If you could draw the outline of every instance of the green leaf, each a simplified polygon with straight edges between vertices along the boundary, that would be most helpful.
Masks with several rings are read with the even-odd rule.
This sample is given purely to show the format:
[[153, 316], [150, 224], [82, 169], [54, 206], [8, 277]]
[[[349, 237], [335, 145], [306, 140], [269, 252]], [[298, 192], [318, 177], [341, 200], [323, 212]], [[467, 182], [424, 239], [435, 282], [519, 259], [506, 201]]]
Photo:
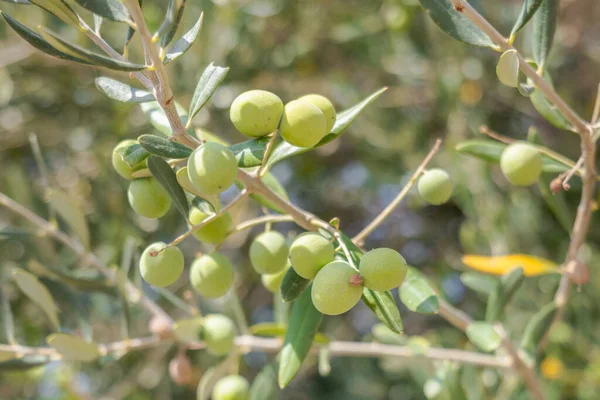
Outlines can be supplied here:
[[463, 369], [460, 364], [453, 364], [448, 367], [446, 374], [446, 384], [451, 400], [468, 400], [468, 398], [463, 387], [462, 382], [462, 373]]
[[456, 39], [475, 46], [494, 47], [493, 43], [488, 36], [475, 25], [466, 17], [462, 13], [455, 10], [452, 1], [446, 0], [419, 0], [420, 4], [427, 11], [429, 15], [438, 27], [447, 34]]
[[174, 204], [178, 211], [182, 214], [183, 217], [187, 222], [189, 213], [189, 205], [184, 191], [178, 183], [175, 173], [171, 167], [163, 158], [153, 155], [148, 157], [147, 165], [151, 173], [167, 191], [173, 200]]
[[270, 139], [265, 137], [256, 139], [252, 139], [229, 146], [229, 148], [234, 154], [240, 168], [248, 168], [260, 166], [268, 143]]
[[251, 386], [249, 400], [275, 400], [280, 390], [279, 389], [277, 383], [277, 374], [278, 364], [275, 359], [264, 366], [259, 372], [254, 379]]
[[494, 289], [490, 294], [486, 310], [486, 321], [491, 322], [497, 321], [500, 317], [504, 307], [506, 306], [513, 296], [516, 291], [524, 281], [524, 272], [522, 267], [517, 267], [509, 271], [502, 276]]
[[558, 308], [555, 302], [553, 302], [546, 305], [537, 313], [529, 321], [525, 328], [520, 347], [530, 354], [535, 354], [538, 345], [552, 324]]
[[193, 150], [181, 144], [160, 136], [146, 134], [138, 137], [138, 141], [142, 147], [148, 151], [151, 154], [165, 158], [178, 159], [187, 159], [191, 154]]
[[37, 49], [51, 56], [61, 59], [75, 62], [83, 64], [92, 65], [89, 61], [71, 55], [57, 49], [45, 40], [38, 34], [26, 27], [4, 12], [0, 12], [0, 13], [9, 26], [23, 39]]
[[305, 290], [310, 283], [310, 280], [304, 278], [298, 275], [293, 268], [289, 268], [284, 277], [281, 284], [280, 289], [281, 297], [283, 302], [289, 302], [294, 300], [298, 298]]
[[114, 70], [123, 71], [140, 71], [146, 69], [147, 65], [136, 64], [124, 61], [114, 59], [95, 53], [76, 45], [70, 43], [59, 37], [59, 35], [47, 29], [43, 28], [41, 35], [45, 40], [60, 51], [71, 55], [71, 56], [85, 60], [87, 64], [89, 64]]
[[385, 324], [389, 329], [398, 334], [403, 334], [403, 324], [401, 316], [395, 301], [390, 291], [382, 292], [374, 291], [365, 287], [363, 290], [362, 298], [364, 303], [368, 306], [381, 322]]
[[28, 0], [0, 0], [9, 3], [18, 4], [27, 5], [31, 5], [34, 3], [32, 3]]
[[[507, 144], [491, 140], [481, 139], [475, 139], [462, 142], [456, 146], [456, 150], [461, 153], [473, 156], [482, 160], [494, 163], [499, 163], [502, 153], [507, 146]], [[544, 154], [541, 154], [543, 163], [542, 170], [548, 173], [560, 173], [569, 170], [569, 167], [555, 160]]]
[[428, 314], [435, 314], [439, 312], [439, 304], [438, 297], [423, 275], [415, 269], [409, 266], [407, 275], [399, 290], [400, 299], [405, 306], [410, 310], [414, 312]]
[[108, 77], [100, 77], [95, 80], [97, 88], [108, 97], [114, 100], [130, 103], [142, 103], [151, 101], [155, 101], [155, 97], [150, 92], [132, 87], [126, 84]]
[[[289, 201], [289, 197], [284, 187], [280, 183], [274, 175], [269, 172], [267, 172], [260, 180], [272, 191], [277, 194], [285, 200]], [[250, 197], [257, 202], [262, 205], [266, 207], [279, 213], [283, 213], [283, 210], [281, 209], [270, 200], [262, 195], [258, 194], [251, 194]]]
[[86, 219], [80, 206], [75, 202], [73, 198], [64, 192], [53, 189], [48, 192], [48, 201], [51, 208], [55, 210], [60, 217], [66, 222], [69, 227], [77, 236], [82, 244], [86, 249], [90, 249], [90, 235]]
[[519, 60], [517, 51], [515, 49], [511, 49], [504, 52], [501, 56], [497, 65], [496, 69], [496, 73], [501, 83], [509, 87], [517, 88], [519, 84]]
[[154, 38], [159, 37], [160, 39], [160, 45], [163, 49], [171, 42], [178, 28], [182, 18], [186, 3], [186, 0], [170, 0], [168, 7], [166, 16], [158, 30], [154, 35]]
[[534, 15], [544, 0], [524, 0], [522, 8], [518, 17], [513, 27], [511, 32], [510, 37], [513, 38], [515, 34], [525, 26]]
[[99, 291], [109, 295], [116, 295], [115, 288], [107, 278], [99, 272], [87, 270], [69, 270], [56, 268], [42, 264], [36, 260], [31, 260], [28, 264], [28, 269], [39, 276], [45, 276], [57, 281], [61, 281], [70, 286], [85, 292], [95, 291]]
[[97, 15], [114, 21], [125, 22], [130, 22], [131, 20], [127, 9], [121, 0], [75, 0], [79, 5]]
[[552, 47], [558, 20], [559, 8], [560, 0], [543, 0], [538, 11], [533, 18], [532, 47], [534, 60], [538, 64], [539, 68], [543, 70]]
[[497, 284], [497, 278], [492, 276], [475, 272], [463, 272], [460, 277], [461, 281], [465, 286], [478, 293], [485, 296], [488, 296], [494, 291]]
[[314, 338], [324, 316], [315, 307], [312, 302], [310, 289], [304, 291], [295, 303], [292, 309], [288, 329], [285, 334], [283, 346], [279, 356], [280, 363], [279, 367], [278, 380], [280, 388], [285, 388], [297, 374], [300, 369], [303, 362], [312, 347]]
[[[124, 51], [122, 52], [126, 53], [126, 49], [129, 44], [133, 38], [134, 35], [136, 31], [132, 26], [128, 26], [126, 38], [124, 46]], [[142, 0], [138, 0], [138, 5], [139, 3], [140, 8], [142, 8], [143, 1]]]
[[471, 342], [485, 352], [491, 352], [497, 349], [501, 344], [502, 340], [499, 334], [495, 330], [492, 324], [485, 322], [473, 322], [467, 326], [466, 331], [467, 336]]
[[[253, 325], [249, 328], [249, 332], [253, 335], [257, 336], [276, 337], [284, 337], [288, 328], [286, 324], [268, 322], [266, 323], [260, 323]], [[331, 341], [328, 337], [321, 333], [317, 332], [314, 338], [314, 344], [327, 344]]]
[[130, 146], [119, 147], [116, 151], [127, 164], [132, 168], [137, 166], [144, 161], [150, 156], [150, 153], [139, 144], [137, 143]]
[[[335, 124], [331, 132], [322, 139], [314, 148], [319, 147], [332, 141], [343, 134], [366, 107], [374, 101], [388, 89], [384, 87], [369, 96], [360, 102], [348, 109], [337, 114]], [[275, 145], [274, 149], [266, 164], [269, 167], [283, 160], [292, 156], [304, 153], [311, 150], [310, 148], [301, 148], [291, 145], [284, 140]]]
[[12, 270], [12, 277], [19, 289], [37, 305], [42, 309], [53, 325], [54, 329], [59, 330], [59, 324], [58, 311], [53, 299], [48, 290], [34, 275], [22, 269], [16, 268]]
[[[168, 118], [160, 106], [155, 100], [150, 102], [142, 103], [140, 106], [143, 112], [148, 118], [150, 123], [160, 132], [169, 137], [172, 133], [171, 127]], [[175, 102], [176, 109], [180, 118], [181, 118], [183, 124], [186, 124], [188, 118], [185, 110], [179, 103]], [[188, 133], [193, 134], [193, 129], [188, 129]]]
[[552, 178], [547, 176], [541, 175], [538, 179], [538, 186], [546, 204], [554, 215], [561, 226], [567, 234], [571, 234], [571, 229], [574, 223], [574, 218], [571, 209], [567, 204], [564, 191], [561, 191], [557, 193], [551, 193], [550, 186]]
[[165, 55], [163, 59], [163, 64], [167, 64], [173, 61], [178, 58], [190, 49], [197, 39], [202, 25], [203, 19], [203, 13], [201, 13], [200, 17], [193, 27], [168, 50]]
[[223, 67], [215, 66], [213, 62], [206, 67], [206, 68], [200, 78], [195, 89], [193, 97], [190, 105], [189, 114], [190, 121], [201, 109], [207, 102], [221, 84], [229, 71], [229, 67]]
[[33, 4], [39, 7], [52, 14], [64, 22], [68, 24], [72, 23], [79, 24], [79, 20], [78, 16], [72, 8], [63, 0], [28, 0]]
[[0, 362], [0, 371], [4, 371], [8, 372], [13, 371], [21, 371], [42, 366], [52, 361], [49, 357], [40, 355], [31, 355], [18, 359], [14, 359], [2, 362]]
[[64, 360], [73, 361], [91, 362], [98, 358], [101, 355], [99, 347], [93, 342], [89, 342], [78, 336], [62, 333], [50, 334], [46, 339], [46, 343], [60, 353]]

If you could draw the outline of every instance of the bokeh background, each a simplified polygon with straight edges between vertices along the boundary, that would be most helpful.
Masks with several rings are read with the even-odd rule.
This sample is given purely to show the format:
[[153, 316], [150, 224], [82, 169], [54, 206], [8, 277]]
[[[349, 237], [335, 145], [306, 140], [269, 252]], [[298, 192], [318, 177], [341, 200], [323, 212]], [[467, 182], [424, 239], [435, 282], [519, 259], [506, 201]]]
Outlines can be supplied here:
[[[327, 146], [279, 164], [273, 170], [294, 202], [327, 220], [339, 216], [342, 229], [350, 235], [357, 233], [395, 196], [437, 138], [444, 138], [442, 150], [430, 165], [447, 169], [457, 186], [452, 201], [441, 207], [426, 206], [414, 192], [366, 242], [366, 248], [385, 246], [399, 250], [409, 263], [424, 272], [450, 302], [478, 319], [484, 317], [485, 299], [461, 284], [461, 254], [489, 254], [526, 253], [562, 262], [569, 236], [552, 213], [538, 187], [514, 188], [502, 176], [498, 167], [455, 152], [457, 143], [481, 136], [479, 128], [482, 123], [505, 135], [525, 140], [532, 125], [546, 145], [576, 160], [578, 156], [578, 137], [547, 124], [519, 92], [501, 85], [495, 77], [496, 53], [454, 41], [435, 26], [415, 0], [360, 1], [356, 0], [206, 0], [189, 1], [179, 35], [191, 27], [202, 10], [206, 14], [200, 38], [193, 49], [168, 68], [176, 100], [187, 107], [200, 74], [210, 62], [231, 67], [227, 80], [193, 122], [195, 127], [212, 132], [231, 142], [246, 140], [229, 122], [228, 109], [234, 97], [248, 89], [272, 90], [286, 102], [311, 91], [328, 96], [339, 110], [349, 106], [385, 85], [390, 88], [358, 118], [346, 134]], [[62, 189], [82, 205], [89, 223], [94, 251], [109, 264], [119, 265], [125, 243], [137, 243], [139, 249], [156, 240], [169, 241], [186, 228], [174, 208], [160, 222], [137, 217], [126, 203], [127, 184], [110, 166], [111, 149], [121, 140], [155, 132], [137, 106], [111, 101], [94, 88], [94, 78], [104, 75], [127, 81], [127, 76], [62, 62], [33, 51], [1, 21], [0, 26], [0, 190], [46, 218], [49, 214], [43, 198], [43, 184], [29, 142], [29, 133], [37, 133], [52, 186]], [[166, 365], [177, 349], [165, 346], [87, 365], [51, 363], [44, 367], [25, 370], [0, 369], [0, 399], [195, 399], [195, 383], [183, 388], [170, 381]], [[573, 292], [564, 322], [557, 326], [541, 359], [543, 384], [554, 399], [597, 399], [600, 386], [600, 282], [595, 275], [600, 229], [595, 215], [585, 256], [592, 269], [591, 283]], [[439, 384], [442, 365], [423, 360], [333, 358], [329, 376], [320, 376], [314, 359], [308, 359], [306, 369], [278, 398], [291, 399], [400, 399], [449, 398]], [[594, 0], [563, 0], [560, 21], [549, 69], [558, 92], [582, 115], [590, 117], [600, 76], [600, 3]], [[82, 274], [94, 274], [70, 253], [48, 238], [2, 234], [7, 227], [28, 227], [25, 222], [0, 207], [0, 268], [3, 273], [2, 292], [15, 317], [15, 335], [22, 344], [42, 345], [50, 329], [42, 312], [18, 291], [5, 273], [12, 267], [32, 268], [34, 262]], [[123, 335], [119, 298], [91, 291], [71, 290], [77, 304], [63, 296], [64, 284], [51, 281], [65, 327], [76, 332], [89, 332], [98, 343], [118, 340]], [[250, 324], [274, 320], [273, 300], [247, 261], [248, 240], [261, 230], [235, 235], [222, 248], [236, 266], [236, 288]], [[472, 349], [465, 336], [439, 317], [416, 315], [401, 307], [407, 336], [396, 342]], [[507, 326], [516, 341], [533, 313], [553, 298], [558, 276], [529, 277], [506, 312]], [[463, 378], [470, 399], [528, 398], [515, 377], [503, 371], [466, 367]], [[343, 316], [326, 318], [321, 331], [340, 340], [373, 341], [374, 316], [362, 304]], [[32, 28], [41, 23], [88, 47], [92, 45], [80, 34], [34, 8], [2, 3], [2, 9]], [[520, 9], [521, 1], [477, 2], [500, 32], [508, 33]], [[250, 380], [272, 356], [253, 352], [242, 359], [240, 370]], [[151, 28], [156, 29], [165, 13], [167, 1], [146, 1], [143, 8]], [[215, 359], [201, 351], [190, 351], [196, 384]], [[147, 334], [148, 314], [137, 306], [132, 308], [131, 337]], [[121, 48], [126, 28], [106, 22], [102, 32], [116, 48]], [[233, 313], [228, 299], [200, 303], [203, 311]], [[576, 178], [564, 199], [574, 214], [581, 186]], [[147, 286], [144, 290], [178, 318], [183, 313]], [[249, 202], [236, 210], [236, 222], [262, 211]], [[188, 262], [203, 247], [191, 237], [182, 246]], [[529, 56], [529, 28], [518, 35], [516, 46]], [[171, 288], [180, 298], [189, 287], [185, 277]], [[295, 225], [283, 223], [274, 227], [291, 236], [300, 231]], [[134, 40], [131, 57], [140, 59], [139, 42]], [[225, 202], [235, 194], [234, 188], [222, 195]], [[129, 275], [136, 279], [135, 262]]]

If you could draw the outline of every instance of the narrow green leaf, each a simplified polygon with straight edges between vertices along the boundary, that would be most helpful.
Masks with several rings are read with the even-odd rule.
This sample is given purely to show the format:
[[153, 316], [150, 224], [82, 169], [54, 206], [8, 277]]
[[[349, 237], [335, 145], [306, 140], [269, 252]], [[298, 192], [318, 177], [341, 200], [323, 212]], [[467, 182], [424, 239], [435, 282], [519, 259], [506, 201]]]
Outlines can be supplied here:
[[538, 64], [539, 68], [543, 70], [552, 47], [553, 42], [558, 21], [559, 7], [560, 0], [543, 0], [543, 1], [533, 19], [532, 47], [534, 60]]
[[[160, 106], [156, 101], [150, 101], [152, 102], [141, 103], [140, 107], [149, 120], [150, 123], [160, 132], [169, 137], [172, 133], [171, 127], [168, 118]], [[175, 102], [176, 109], [183, 124], [186, 124], [188, 119], [186, 111], [179, 103]], [[187, 130], [189, 134], [195, 134], [191, 128]]]
[[45, 276], [57, 281], [60, 281], [70, 286], [85, 292], [94, 291], [99, 291], [112, 296], [116, 294], [115, 288], [107, 278], [99, 272], [87, 270], [76, 270], [72, 271], [64, 269], [56, 268], [42, 264], [36, 260], [30, 260], [28, 264], [28, 269], [38, 276]]
[[[314, 148], [319, 147], [332, 141], [343, 134], [366, 107], [374, 101], [388, 89], [384, 87], [369, 96], [360, 102], [348, 109], [337, 114], [335, 124], [331, 132], [322, 139]], [[278, 162], [295, 155], [302, 154], [312, 149], [301, 148], [291, 145], [284, 141], [280, 141], [275, 147], [266, 164], [270, 167]]]
[[100, 77], [95, 80], [97, 88], [108, 97], [114, 100], [130, 103], [142, 103], [151, 101], [155, 101], [155, 97], [150, 92], [132, 87], [122, 82], [106, 77]]
[[19, 288], [26, 296], [42, 309], [53, 325], [54, 329], [59, 330], [59, 324], [58, 311], [53, 299], [48, 290], [34, 275], [22, 269], [16, 268], [12, 270], [12, 277]]
[[78, 16], [72, 8], [63, 0], [28, 0], [33, 4], [39, 7], [52, 14], [64, 22], [68, 24], [78, 24], [79, 20]]
[[492, 324], [485, 322], [473, 322], [467, 326], [466, 331], [467, 336], [471, 342], [485, 352], [491, 352], [497, 349], [501, 344], [502, 340], [500, 336], [495, 330]]
[[188, 114], [190, 121], [196, 115], [207, 102], [221, 84], [229, 71], [229, 67], [223, 67], [215, 66], [213, 62], [206, 67], [206, 68], [200, 78], [195, 89]]
[[47, 344], [60, 353], [64, 360], [74, 361], [91, 362], [98, 358], [101, 354], [97, 345], [93, 342], [89, 342], [78, 336], [62, 333], [50, 334], [46, 339]]
[[194, 26], [167, 51], [163, 59], [163, 64], [167, 64], [173, 61], [182, 55], [190, 49], [197, 39], [202, 25], [203, 19], [203, 12]]
[[28, 229], [13, 227], [5, 227], [0, 230], [0, 240], [8, 239], [13, 238], [21, 238], [21, 239], [29, 237], [39, 235], [34, 231]]
[[4, 371], [8, 372], [13, 371], [21, 371], [42, 366], [52, 361], [49, 357], [40, 355], [32, 355], [30, 356], [25, 356], [19, 359], [14, 359], [2, 362], [0, 362], [0, 371]]
[[157, 31], [154, 35], [154, 38], [160, 38], [160, 45], [163, 49], [171, 42], [178, 28], [182, 18], [186, 3], [186, 0], [170, 0], [165, 18]]
[[519, 60], [517, 51], [514, 49], [510, 49], [503, 53], [500, 58], [497, 65], [496, 69], [496, 73], [501, 83], [509, 87], [517, 88], [519, 84]]
[[137, 143], [130, 146], [126, 146], [118, 148], [116, 151], [127, 164], [132, 168], [136, 167], [139, 164], [146, 160], [150, 154], [147, 150], [143, 148], [140, 144]]
[[497, 283], [494, 289], [490, 294], [486, 309], [486, 321], [491, 322], [499, 320], [502, 314], [503, 309], [508, 303], [525, 278], [523, 268], [519, 267], [511, 270], [504, 274]]
[[18, 4], [27, 5], [31, 5], [34, 3], [32, 3], [28, 0], [0, 0], [9, 3]]
[[0, 13], [9, 26], [23, 39], [37, 49], [51, 56], [61, 59], [89, 65], [93, 64], [88, 61], [78, 57], [73, 56], [57, 49], [41, 37], [41, 36], [20, 23], [6, 13], [0, 11]]
[[543, 197], [548, 207], [554, 215], [561, 226], [567, 234], [571, 234], [571, 229], [574, 223], [574, 219], [572, 211], [567, 204], [564, 191], [561, 191], [557, 193], [552, 193], [550, 189], [551, 180], [555, 177], [551, 177], [542, 175], [538, 179], [538, 186]]
[[179, 159], [184, 159], [189, 157], [193, 150], [181, 144], [160, 136], [146, 134], [138, 137], [139, 144], [150, 153], [164, 158]]
[[403, 334], [403, 324], [401, 316], [396, 303], [390, 291], [382, 292], [374, 291], [365, 287], [363, 290], [362, 298], [363, 302], [367, 305], [380, 321], [386, 325], [389, 329], [398, 334]]
[[127, 9], [121, 0], [75, 0], [79, 5], [97, 15], [114, 21], [125, 22], [130, 22], [131, 20]]
[[478, 293], [485, 296], [489, 296], [495, 288], [497, 283], [497, 278], [492, 276], [475, 272], [463, 272], [460, 277], [461, 281], [465, 286]]
[[70, 43], [61, 38], [59, 35], [47, 29], [44, 28], [40, 33], [43, 38], [54, 47], [65, 53], [72, 55], [73, 57], [85, 60], [87, 64], [91, 64], [97, 66], [120, 71], [140, 71], [146, 69], [147, 65], [136, 64], [124, 61], [114, 59], [95, 53], [76, 45]]
[[[136, 31], [132, 26], [128, 26], [128, 28], [124, 45], [124, 53], [126, 53], [126, 51], [127, 47], [133, 38], [134, 35]], [[140, 8], [142, 8], [143, 2], [143, 0], [138, 0], [138, 5], [139, 3]]]
[[289, 302], [294, 300], [298, 298], [305, 290], [311, 281], [300, 276], [295, 272], [293, 268], [289, 268], [284, 277], [281, 284], [280, 289], [281, 297], [283, 302]]
[[189, 205], [184, 191], [178, 183], [175, 173], [171, 167], [163, 158], [153, 155], [148, 157], [147, 163], [150, 172], [167, 191], [173, 200], [175, 206], [186, 221], [188, 220], [189, 210]]
[[415, 269], [409, 266], [407, 275], [399, 290], [400, 299], [405, 306], [410, 310], [414, 312], [428, 314], [435, 314], [439, 312], [439, 304], [438, 297], [423, 275]]
[[489, 37], [460, 12], [454, 9], [452, 1], [446, 0], [419, 0], [421, 5], [440, 29], [452, 37], [456, 39], [475, 46], [492, 47], [494, 46]]
[[448, 367], [446, 374], [446, 385], [451, 400], [469, 400], [462, 384], [462, 373], [463, 369], [460, 364], [453, 364]]
[[251, 386], [249, 400], [275, 400], [280, 390], [279, 389], [277, 383], [277, 374], [278, 364], [275, 359], [264, 366], [259, 372], [254, 379]]
[[80, 206], [74, 200], [70, 195], [58, 190], [53, 189], [48, 192], [48, 201], [50, 205], [62, 219], [66, 222], [69, 227], [77, 236], [86, 249], [90, 249], [90, 234], [85, 216]]
[[256, 139], [252, 139], [229, 146], [229, 148], [234, 154], [238, 162], [238, 166], [241, 168], [249, 168], [259, 166], [261, 165], [267, 145], [270, 139], [263, 137]]
[[514, 35], [525, 26], [534, 15], [544, 0], [524, 0], [522, 8], [518, 17], [512, 29], [510, 37], [514, 39]]
[[557, 312], [557, 304], [553, 302], [544, 306], [539, 312], [534, 315], [526, 326], [522, 339], [520, 347], [530, 354], [535, 354], [537, 346], [544, 336], [551, 325]]
[[280, 388], [286, 387], [296, 375], [300, 369], [303, 362], [312, 347], [314, 338], [324, 316], [313, 305], [309, 288], [303, 292], [293, 306], [288, 328], [285, 335], [282, 349], [280, 353], [280, 363], [279, 367], [278, 380]]

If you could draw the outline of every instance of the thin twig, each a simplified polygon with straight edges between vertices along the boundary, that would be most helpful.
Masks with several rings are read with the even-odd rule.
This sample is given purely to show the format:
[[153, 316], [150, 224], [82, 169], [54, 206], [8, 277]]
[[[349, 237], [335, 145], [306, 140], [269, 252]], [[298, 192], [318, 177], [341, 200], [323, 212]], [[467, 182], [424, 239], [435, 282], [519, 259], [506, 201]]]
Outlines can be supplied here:
[[280, 222], [290, 222], [295, 221], [293, 217], [289, 215], [266, 215], [264, 216], [255, 218], [247, 220], [239, 224], [233, 228], [230, 234], [242, 231], [253, 227], [258, 226], [269, 223]]
[[382, 224], [403, 200], [414, 185], [430, 161], [440, 148], [441, 143], [441, 139], [437, 139], [434, 145], [413, 174], [407, 183], [393, 200], [382, 210], [380, 214], [376, 217], [351, 240], [355, 243], [360, 246], [369, 235]]
[[597, 91], [597, 95], [594, 106], [593, 113], [591, 121], [590, 121], [592, 125], [598, 122], [598, 118], [600, 118], [600, 85], [599, 83]]
[[261, 178], [270, 170], [267, 166], [267, 162], [271, 154], [274, 149], [277, 138], [279, 133], [279, 129], [277, 129], [272, 135], [266, 147], [262, 160], [261, 165], [257, 174]]
[[584, 157], [580, 157], [576, 165], [570, 169], [566, 172], [562, 181], [562, 186], [564, 190], [568, 191], [570, 188], [569, 182], [572, 177], [579, 172], [580, 169], [583, 165], [584, 161]]

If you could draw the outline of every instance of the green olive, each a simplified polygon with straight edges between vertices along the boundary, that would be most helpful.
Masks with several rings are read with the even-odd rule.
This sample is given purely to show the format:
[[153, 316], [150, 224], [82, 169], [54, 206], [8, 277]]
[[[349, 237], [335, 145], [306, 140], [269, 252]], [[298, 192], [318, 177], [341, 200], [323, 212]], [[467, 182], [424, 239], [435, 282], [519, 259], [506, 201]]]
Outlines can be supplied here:
[[452, 195], [453, 185], [450, 177], [447, 172], [441, 169], [432, 169], [427, 171], [420, 177], [417, 185], [418, 187], [418, 191], [423, 200], [432, 205], [440, 205], [448, 201]]
[[200, 256], [192, 263], [190, 271], [190, 280], [192, 285], [197, 292], [205, 297], [216, 298], [221, 297], [226, 294], [231, 287], [233, 282], [233, 267], [227, 258], [223, 255], [219, 253], [213, 253]]
[[332, 103], [325, 97], [321, 95], [315, 94], [311, 94], [300, 97], [298, 100], [304, 100], [309, 102], [318, 107], [321, 111], [325, 117], [326, 121], [326, 132], [329, 133], [332, 129], [335, 124], [336, 118], [336, 111]]
[[509, 145], [502, 153], [500, 161], [501, 170], [508, 180], [513, 184], [519, 186], [527, 186], [536, 182], [542, 170], [542, 158], [538, 150], [533, 146], [523, 142], [516, 142]]
[[142, 278], [151, 285], [158, 287], [164, 287], [172, 284], [179, 278], [183, 271], [184, 267], [184, 256], [180, 249], [176, 247], [168, 247], [164, 242], [156, 242], [147, 247], [141, 255], [139, 266]]
[[307, 232], [298, 236], [293, 242], [290, 248], [289, 256], [292, 266], [298, 275], [306, 279], [313, 279], [322, 267], [334, 260], [334, 247], [332, 242], [319, 234], [312, 232]]
[[366, 253], [361, 257], [359, 268], [364, 281], [364, 286], [375, 291], [387, 291], [397, 287], [402, 283], [406, 276], [407, 272], [407, 264], [405, 260], [399, 253], [392, 249], [386, 248], [377, 248]]
[[312, 285], [311, 298], [317, 310], [324, 314], [331, 315], [338, 315], [348, 311], [357, 304], [361, 297], [363, 289], [360, 283], [361, 279], [357, 271], [345, 261], [333, 261], [321, 269], [317, 274]]
[[207, 142], [192, 153], [188, 160], [188, 174], [191, 181], [197, 188], [200, 192], [208, 195], [221, 193], [232, 185], [236, 178], [237, 174], [237, 161], [234, 155], [230, 149], [220, 144], [212, 142]]
[[128, 200], [130, 205], [137, 214], [147, 218], [159, 218], [163, 216], [169, 211], [172, 201], [170, 195], [158, 181], [152, 177], [146, 178], [136, 179], [131, 182], [128, 189]]
[[279, 124], [283, 110], [283, 104], [280, 98], [271, 92], [260, 90], [253, 90], [240, 94], [233, 102], [230, 109], [230, 118], [232, 122], [239, 131], [245, 135], [252, 137], [261, 137], [275, 131]]
[[249, 400], [249, 383], [244, 377], [237, 375], [229, 375], [220, 379], [215, 385], [213, 389], [212, 396], [213, 400]]
[[232, 320], [227, 316], [219, 314], [210, 314], [203, 319], [202, 326], [202, 337], [206, 344], [207, 350], [213, 354], [218, 355], [223, 355], [229, 353], [233, 347], [235, 335], [236, 335], [235, 326]]
[[263, 285], [269, 292], [274, 293], [278, 293], [280, 289], [281, 284], [285, 275], [290, 267], [289, 263], [285, 268], [278, 272], [271, 274], [265, 274], [261, 275], [261, 280]]
[[280, 126], [280, 133], [282, 138], [287, 142], [297, 147], [308, 148], [314, 147], [327, 133], [327, 121], [322, 111], [315, 105], [305, 100], [295, 100], [285, 105], [284, 112]]
[[[232, 218], [229, 213], [225, 213], [194, 232], [195, 237], [202, 242], [213, 244], [220, 244], [227, 238], [232, 226]], [[193, 207], [190, 212], [189, 217], [191, 223], [195, 225], [199, 224], [210, 216], [199, 209], [195, 207]]]
[[124, 140], [117, 144], [113, 151], [112, 156], [112, 163], [113, 167], [119, 175], [128, 180], [134, 179], [132, 175], [134, 171], [140, 168], [136, 167], [130, 167], [117, 152], [120, 148], [127, 147], [137, 144], [136, 140], [127, 139], [129, 140]]
[[253, 268], [260, 274], [272, 274], [280, 271], [285, 268], [287, 263], [288, 249], [286, 241], [283, 235], [276, 231], [263, 232], [255, 238], [250, 247], [249, 256]]

